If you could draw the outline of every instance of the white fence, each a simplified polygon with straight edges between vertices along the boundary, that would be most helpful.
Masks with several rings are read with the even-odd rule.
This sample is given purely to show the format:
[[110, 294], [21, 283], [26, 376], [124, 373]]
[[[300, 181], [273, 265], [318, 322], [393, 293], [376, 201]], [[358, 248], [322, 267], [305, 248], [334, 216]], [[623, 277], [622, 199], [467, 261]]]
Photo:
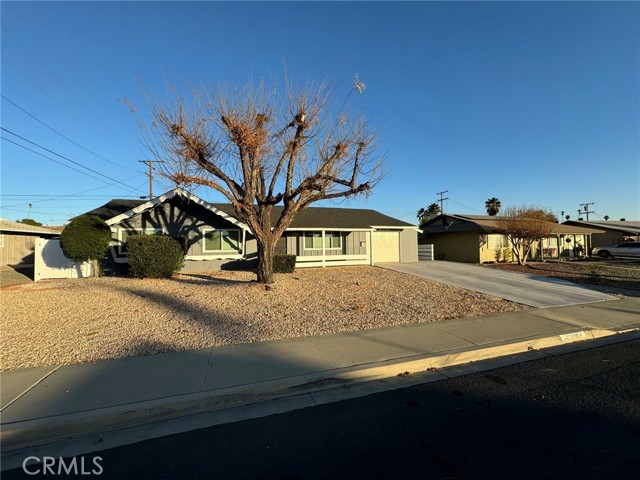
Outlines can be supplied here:
[[80, 278], [92, 276], [92, 267], [90, 262], [79, 263], [71, 261], [64, 256], [58, 240], [49, 240], [38, 238], [35, 244], [34, 275], [34, 282], [45, 279], [64, 278]]
[[370, 265], [370, 260], [368, 255], [327, 255], [325, 256], [296, 256], [296, 268], [316, 267], [337, 266], [360, 265]]
[[418, 245], [418, 261], [434, 261], [434, 244], [426, 244], [424, 245]]

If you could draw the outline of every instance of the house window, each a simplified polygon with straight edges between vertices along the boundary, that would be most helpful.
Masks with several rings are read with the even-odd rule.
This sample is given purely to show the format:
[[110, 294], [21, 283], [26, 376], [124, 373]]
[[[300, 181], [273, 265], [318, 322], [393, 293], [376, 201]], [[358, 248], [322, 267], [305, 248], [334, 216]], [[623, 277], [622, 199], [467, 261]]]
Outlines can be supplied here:
[[216, 252], [241, 253], [242, 251], [240, 237], [240, 230], [217, 230], [208, 230], [204, 232], [203, 238], [204, 242], [203, 249], [204, 252]]
[[[304, 250], [322, 250], [322, 232], [304, 232]], [[342, 234], [339, 232], [325, 232], [324, 236], [325, 240], [325, 249], [342, 249]]]
[[159, 235], [163, 233], [163, 229], [153, 228], [119, 228], [118, 231], [118, 253], [121, 255], [127, 255], [128, 251], [127, 244], [128, 237], [132, 235]]
[[497, 249], [509, 246], [509, 241], [505, 235], [494, 234], [490, 234], [488, 237], [488, 243], [487, 247], [490, 249]]
[[322, 232], [304, 232], [304, 250], [322, 250]]

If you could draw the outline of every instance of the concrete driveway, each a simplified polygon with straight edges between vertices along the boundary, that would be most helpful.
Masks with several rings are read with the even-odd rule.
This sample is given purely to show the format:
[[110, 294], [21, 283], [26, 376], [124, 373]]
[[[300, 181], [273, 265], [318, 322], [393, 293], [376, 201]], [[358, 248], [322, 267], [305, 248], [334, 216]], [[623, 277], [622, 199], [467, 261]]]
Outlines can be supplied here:
[[414, 263], [391, 263], [377, 265], [381, 267], [440, 282], [535, 307], [542, 308], [590, 303], [618, 299], [616, 297], [592, 290], [567, 281], [546, 277], [499, 270], [478, 265], [443, 261], [426, 261]]

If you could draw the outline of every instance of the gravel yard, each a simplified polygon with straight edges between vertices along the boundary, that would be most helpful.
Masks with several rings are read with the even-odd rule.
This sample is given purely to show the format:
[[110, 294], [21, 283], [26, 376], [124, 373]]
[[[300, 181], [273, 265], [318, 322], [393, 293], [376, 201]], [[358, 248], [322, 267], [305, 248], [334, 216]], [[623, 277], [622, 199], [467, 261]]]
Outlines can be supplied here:
[[49, 281], [0, 289], [2, 345], [0, 370], [58, 364], [66, 364], [276, 339], [318, 335], [418, 322], [427, 322], [529, 309], [525, 306], [493, 297], [375, 267], [343, 267], [337, 268], [297, 270], [293, 275], [277, 274], [275, 284], [269, 287], [253, 282], [255, 275], [248, 272], [217, 272], [205, 274], [182, 274], [170, 280], [144, 280], [110, 277]]

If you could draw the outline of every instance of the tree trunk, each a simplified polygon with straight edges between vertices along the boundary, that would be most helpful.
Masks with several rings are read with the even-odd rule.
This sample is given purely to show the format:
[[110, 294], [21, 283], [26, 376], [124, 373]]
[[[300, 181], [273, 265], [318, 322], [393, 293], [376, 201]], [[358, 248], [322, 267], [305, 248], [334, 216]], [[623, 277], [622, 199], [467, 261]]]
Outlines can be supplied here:
[[98, 277], [100, 276], [99, 263], [98, 259], [92, 259], [92, 270], [93, 268], [92, 276], [94, 277]]
[[273, 260], [275, 247], [275, 243], [270, 238], [265, 241], [258, 240], [257, 243], [258, 262], [257, 277], [257, 283], [270, 284], [274, 282], [273, 275]]

